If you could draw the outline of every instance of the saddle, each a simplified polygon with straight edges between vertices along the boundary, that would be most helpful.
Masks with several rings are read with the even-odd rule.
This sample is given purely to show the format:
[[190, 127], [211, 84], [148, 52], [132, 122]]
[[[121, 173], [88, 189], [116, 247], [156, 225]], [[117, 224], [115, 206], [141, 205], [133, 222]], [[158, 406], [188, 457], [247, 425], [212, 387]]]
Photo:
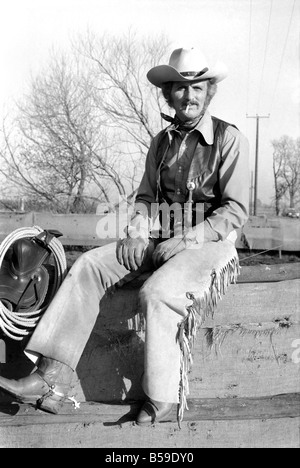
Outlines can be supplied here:
[[60, 232], [52, 230], [47, 231], [45, 230], [35, 237], [31, 238], [23, 238], [19, 239], [12, 244], [8, 250], [3, 260], [0, 271], [0, 299], [9, 310], [17, 312], [27, 312], [36, 310], [41, 308], [45, 301], [53, 283], [54, 275], [54, 268], [50, 263], [51, 250], [49, 244], [54, 236], [59, 238], [62, 234]]

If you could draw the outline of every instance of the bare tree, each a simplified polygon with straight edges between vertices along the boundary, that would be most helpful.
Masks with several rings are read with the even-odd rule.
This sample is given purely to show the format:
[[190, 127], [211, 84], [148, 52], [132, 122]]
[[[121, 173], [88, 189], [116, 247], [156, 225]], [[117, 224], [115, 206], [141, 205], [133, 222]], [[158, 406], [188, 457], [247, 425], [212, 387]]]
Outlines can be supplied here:
[[0, 154], [2, 162], [0, 171], [31, 199], [38, 197], [46, 200], [51, 208], [63, 212], [85, 211], [85, 201], [92, 198], [98, 201], [103, 197], [107, 197], [105, 180], [97, 184], [98, 192], [93, 191], [94, 197], [88, 196], [91, 182], [94, 178], [93, 170], [97, 164], [99, 174], [110, 179], [122, 195], [125, 191], [119, 176], [106, 160], [108, 142], [105, 136], [105, 126], [102, 130], [102, 114], [95, 108], [90, 93], [86, 92], [83, 86], [84, 80], [82, 71], [76, 62], [72, 62], [62, 55], [53, 54], [46, 70], [32, 81], [28, 95], [18, 105], [18, 115], [8, 130], [5, 122], [2, 131], [4, 144]]
[[272, 143], [274, 149], [273, 156], [273, 172], [274, 176], [275, 194], [275, 208], [277, 217], [280, 213], [280, 203], [285, 194], [287, 190], [286, 183], [282, 176], [283, 174], [284, 158], [284, 154], [279, 149], [277, 141], [273, 140]]
[[85, 37], [81, 37], [75, 46], [78, 51], [88, 62], [93, 64], [92, 72], [88, 77], [87, 86], [93, 94], [95, 105], [105, 113], [107, 127], [118, 136], [118, 140], [122, 147], [123, 159], [127, 153], [131, 160], [141, 160], [148, 150], [150, 141], [162, 127], [162, 123], [159, 113], [164, 104], [159, 90], [150, 85], [146, 77], [147, 71], [153, 66], [160, 62], [166, 54], [169, 46], [167, 38], [162, 35], [156, 38], [138, 39], [136, 35], [130, 31], [121, 37], [105, 35], [98, 37], [89, 33]]
[[158, 112], [162, 104], [157, 91], [146, 82], [146, 71], [166, 54], [167, 42], [163, 36], [153, 40], [140, 40], [130, 32], [121, 38], [104, 36], [98, 38], [89, 34], [73, 45], [72, 54], [61, 54], [52, 52], [46, 69], [32, 79], [28, 93], [18, 105], [18, 116], [11, 125], [3, 124], [3, 145], [0, 151], [1, 164], [0, 172], [21, 191], [29, 197], [46, 201], [51, 208], [61, 212], [71, 212], [86, 211], [86, 202], [103, 200], [112, 207], [117, 194], [123, 197], [130, 196], [138, 184], [145, 156], [152, 138], [162, 126]]
[[278, 140], [272, 140], [273, 150], [273, 168], [275, 183], [275, 193], [276, 213], [279, 214], [280, 208], [280, 202], [284, 195], [288, 193], [289, 197], [289, 207], [294, 209], [296, 197], [300, 194], [300, 137], [295, 140], [288, 136], [283, 136]]

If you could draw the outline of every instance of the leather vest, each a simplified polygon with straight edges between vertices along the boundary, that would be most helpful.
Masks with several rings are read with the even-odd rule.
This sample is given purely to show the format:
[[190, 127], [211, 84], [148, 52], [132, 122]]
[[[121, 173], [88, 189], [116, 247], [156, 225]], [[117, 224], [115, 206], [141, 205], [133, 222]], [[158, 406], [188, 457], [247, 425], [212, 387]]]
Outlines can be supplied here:
[[[199, 132], [199, 140], [192, 159], [187, 180], [187, 182], [193, 182], [195, 188], [192, 195], [194, 211], [196, 204], [203, 204], [204, 218], [210, 216], [212, 212], [220, 206], [222, 196], [219, 185], [219, 170], [223, 164], [222, 155], [222, 144], [225, 131], [228, 126], [235, 126], [212, 116], [214, 138], [214, 142], [211, 146], [207, 144]], [[168, 151], [170, 143], [168, 133], [163, 129], [158, 143], [157, 156], [157, 172], [158, 188], [157, 199], [159, 204], [165, 202], [164, 195], [160, 187], [160, 170], [162, 162]], [[186, 200], [188, 202], [189, 192], [186, 188]]]

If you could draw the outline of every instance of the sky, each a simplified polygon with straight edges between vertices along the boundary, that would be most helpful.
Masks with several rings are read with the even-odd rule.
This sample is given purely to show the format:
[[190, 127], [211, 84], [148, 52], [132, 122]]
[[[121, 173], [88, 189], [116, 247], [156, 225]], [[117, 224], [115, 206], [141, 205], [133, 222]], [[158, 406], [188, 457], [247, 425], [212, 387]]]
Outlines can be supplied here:
[[88, 29], [100, 34], [107, 32], [118, 35], [133, 29], [139, 33], [154, 36], [163, 33], [167, 35], [172, 45], [170, 52], [177, 47], [196, 47], [202, 50], [212, 66], [219, 60], [226, 64], [229, 72], [227, 78], [219, 84], [217, 94], [209, 107], [212, 114], [236, 125], [249, 138], [250, 150], [250, 169], [253, 174], [255, 163], [256, 126], [256, 115], [263, 117], [259, 119], [258, 186], [258, 198], [269, 204], [273, 196], [272, 149], [271, 140], [287, 135], [295, 138], [300, 136], [300, 27], [300, 0], [6, 0], [0, 0], [0, 120], [9, 109], [12, 101], [22, 96], [30, 79], [31, 74], [35, 75], [46, 62], [52, 48], [65, 50], [69, 47], [72, 39]]

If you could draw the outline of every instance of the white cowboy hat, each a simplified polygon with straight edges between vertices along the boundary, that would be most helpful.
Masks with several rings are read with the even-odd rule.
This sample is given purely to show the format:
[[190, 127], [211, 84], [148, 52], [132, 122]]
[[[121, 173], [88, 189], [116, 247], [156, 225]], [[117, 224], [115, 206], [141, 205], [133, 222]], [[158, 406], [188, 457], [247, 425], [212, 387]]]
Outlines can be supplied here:
[[225, 65], [219, 62], [214, 68], [209, 67], [206, 57], [198, 50], [194, 48], [188, 49], [181, 48], [173, 51], [170, 57], [168, 65], [160, 65], [153, 68], [147, 73], [147, 77], [150, 82], [157, 87], [161, 87], [163, 83], [176, 81], [191, 82], [209, 80], [213, 83], [216, 83], [224, 79], [227, 75], [227, 69]]

